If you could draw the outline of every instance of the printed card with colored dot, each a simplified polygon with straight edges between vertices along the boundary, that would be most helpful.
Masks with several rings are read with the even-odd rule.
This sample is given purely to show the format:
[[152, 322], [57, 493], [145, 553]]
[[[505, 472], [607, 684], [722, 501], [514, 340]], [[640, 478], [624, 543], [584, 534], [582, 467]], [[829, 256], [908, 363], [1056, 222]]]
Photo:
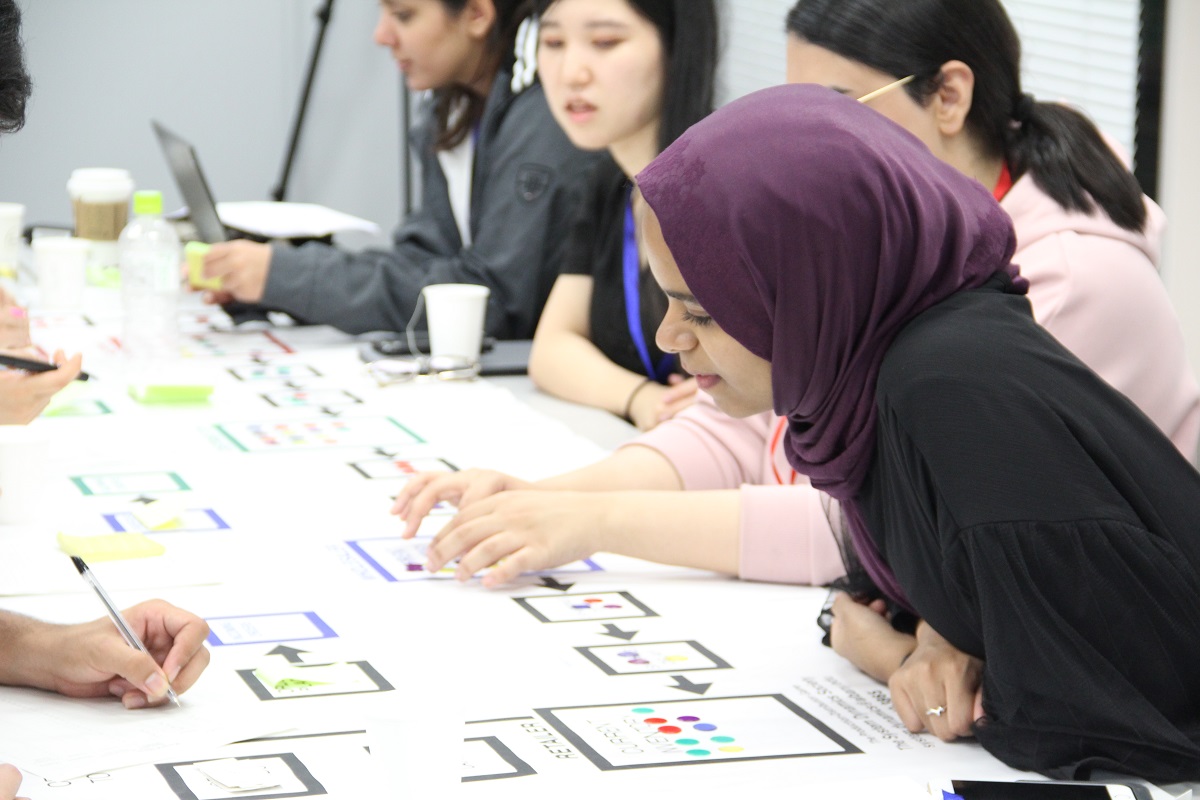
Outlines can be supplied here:
[[[105, 522], [116, 532], [152, 532], [156, 533], [209, 531], [218, 530], [227, 530], [231, 527], [211, 509], [180, 509], [164, 523], [152, 526], [143, 522], [139, 516], [133, 512], [123, 512], [104, 515]], [[147, 512], [143, 511], [141, 516], [145, 516]], [[157, 519], [162, 519], [161, 514]]]
[[302, 389], [270, 392], [262, 394], [263, 399], [272, 405], [279, 408], [336, 408], [362, 404], [362, 400], [349, 392], [338, 389]]
[[457, 471], [457, 467], [440, 458], [417, 458], [413, 459], [391, 458], [380, 458], [353, 462], [349, 465], [367, 480], [396, 479], [407, 479], [421, 472], [442, 472], [447, 473]]
[[338, 634], [315, 613], [307, 611], [224, 617], [212, 617], [206, 619], [211, 629], [207, 641], [210, 646], [220, 646], [259, 643], [273, 643], [331, 638], [336, 638]]
[[415, 444], [424, 442], [419, 436], [390, 417], [363, 417], [359, 418], [322, 418], [230, 423], [215, 426], [216, 431], [243, 452], [257, 452], [344, 447], [376, 447], [395, 444]]
[[252, 358], [257, 357], [290, 354], [294, 351], [268, 331], [254, 331], [252, 332], [211, 332], [185, 335], [181, 337], [180, 354], [183, 358], [198, 357], [247, 356]]
[[[368, 538], [347, 541], [340, 545], [331, 546], [331, 551], [339, 561], [367, 580], [377, 580], [381, 578], [388, 582], [401, 582], [428, 578], [451, 579], [455, 576], [457, 561], [451, 562], [434, 574], [424, 569], [427, 562], [427, 550], [431, 540], [427, 538], [404, 539], [395, 536]], [[570, 563], [554, 569], [552, 573], [601, 571], [601, 567], [589, 559]], [[486, 574], [486, 569], [478, 574]]]
[[537, 713], [603, 771], [701, 763], [858, 754], [862, 751], [781, 694], [722, 698], [703, 698], [657, 702], [537, 709]]
[[695, 641], [679, 641], [579, 647], [575, 649], [608, 675], [619, 675], [674, 672], [731, 668], [730, 664]]
[[129, 494], [172, 493], [190, 490], [188, 484], [174, 472], [142, 472], [138, 473], [104, 474], [74, 476], [69, 479], [85, 496]]
[[247, 382], [276, 380], [280, 381], [299, 380], [321, 377], [321, 373], [307, 364], [255, 363], [247, 365], [232, 367], [227, 370], [238, 380]]
[[561, 594], [550, 596], [532, 596], [513, 599], [541, 622], [548, 623], [573, 622], [652, 617], [659, 615], [627, 592], [600, 592], [584, 594]]

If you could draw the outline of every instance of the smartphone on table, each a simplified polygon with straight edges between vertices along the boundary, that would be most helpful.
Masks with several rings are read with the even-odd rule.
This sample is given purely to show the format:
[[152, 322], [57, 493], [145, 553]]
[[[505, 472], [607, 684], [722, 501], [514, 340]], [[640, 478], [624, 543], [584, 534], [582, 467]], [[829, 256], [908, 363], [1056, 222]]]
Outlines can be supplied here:
[[934, 795], [939, 800], [954, 800], [958, 797], [962, 800], [1152, 800], [1146, 787], [1134, 784], [1114, 783], [1039, 781], [995, 781], [955, 780], [950, 782], [950, 789]]

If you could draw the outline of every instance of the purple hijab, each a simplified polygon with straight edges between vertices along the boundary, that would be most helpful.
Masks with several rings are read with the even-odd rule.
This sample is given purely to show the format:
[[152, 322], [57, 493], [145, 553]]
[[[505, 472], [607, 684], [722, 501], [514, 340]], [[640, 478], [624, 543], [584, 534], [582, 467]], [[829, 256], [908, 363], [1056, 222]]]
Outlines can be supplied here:
[[785, 453], [794, 468], [843, 504], [857, 553], [875, 584], [893, 599], [909, 605], [894, 576], [880, 557], [853, 501], [871, 464], [876, 440], [875, 384], [881, 361], [899, 331], [918, 314], [961, 290], [977, 287], [1004, 269], [1023, 292], [1025, 284], [1009, 261], [1016, 243], [1010, 219], [984, 187], [933, 156], [922, 142], [878, 113], [827, 88], [815, 85], [790, 85], [760, 91], [729, 104], [691, 128], [638, 176], [640, 191], [659, 219], [665, 240], [691, 292], [722, 329], [750, 351], [771, 363], [775, 413], [790, 420]]

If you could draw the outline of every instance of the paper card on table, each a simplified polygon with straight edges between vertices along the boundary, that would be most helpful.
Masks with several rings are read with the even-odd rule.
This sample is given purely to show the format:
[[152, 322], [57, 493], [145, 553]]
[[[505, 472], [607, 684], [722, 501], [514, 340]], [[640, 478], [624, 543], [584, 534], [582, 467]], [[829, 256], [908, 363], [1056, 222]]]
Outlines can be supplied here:
[[258, 667], [254, 674], [269, 688], [277, 692], [305, 692], [320, 688], [332, 689], [336, 688], [339, 692], [374, 691], [378, 688], [369, 678], [358, 665], [341, 662], [327, 665], [302, 665], [280, 664]]
[[164, 545], [140, 533], [120, 533], [90, 536], [76, 536], [58, 532], [57, 537], [59, 548], [66, 554], [79, 557], [89, 562], [100, 562], [160, 556], [167, 550]]
[[233, 758], [227, 758], [211, 761], [194, 764], [195, 769], [221, 788], [231, 792], [255, 790], [281, 786], [279, 780], [273, 777], [269, 769], [259, 760], [241, 760]]
[[175, 497], [167, 499], [158, 499], [137, 508], [133, 512], [134, 517], [146, 528], [150, 530], [167, 530], [180, 527], [182, 515], [186, 509], [186, 504]]

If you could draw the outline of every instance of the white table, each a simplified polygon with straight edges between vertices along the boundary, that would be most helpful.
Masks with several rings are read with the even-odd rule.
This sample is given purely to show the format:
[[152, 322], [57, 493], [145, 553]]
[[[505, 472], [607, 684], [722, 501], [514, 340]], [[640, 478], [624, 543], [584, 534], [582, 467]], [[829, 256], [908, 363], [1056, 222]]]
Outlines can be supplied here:
[[[211, 667], [182, 701], [199, 725], [220, 722], [290, 730], [280, 737], [194, 749], [116, 771], [99, 762], [91, 778], [28, 779], [23, 791], [35, 800], [313, 796], [370, 797], [431, 796], [528, 797], [563, 792], [582, 797], [653, 792], [712, 798], [749, 787], [765, 798], [824, 783], [897, 796], [929, 777], [1010, 777], [1016, 775], [970, 742], [950, 745], [905, 732], [885, 692], [820, 645], [814, 620], [825, 593], [819, 589], [750, 583], [603, 554], [492, 592], [421, 571], [422, 541], [402, 542], [388, 508], [407, 467], [488, 466], [535, 478], [587, 464], [633, 434], [631, 427], [606, 413], [571, 406], [537, 394], [523, 378], [450, 385], [435, 382], [380, 388], [366, 376], [349, 338], [322, 328], [236, 334], [214, 333], [194, 313], [184, 316], [189, 338], [175, 374], [216, 386], [210, 403], [190, 407], [140, 406], [124, 395], [111, 318], [53, 321], [34, 338], [81, 348], [98, 382], [74, 387], [57, 413], [36, 423], [51, 439], [52, 512], [40, 526], [0, 529], [5, 554], [0, 606], [55, 620], [93, 619], [101, 610], [55, 545], [55, 532], [89, 535], [139, 527], [147, 498], [178, 501], [179, 529], [144, 534], [167, 547], [160, 557], [98, 563], [93, 569], [122, 605], [159, 595], [206, 617], [214, 629]], [[27, 721], [26, 735], [0, 749], [0, 759], [89, 745], [69, 723], [11, 715], [16, 690], [0, 690], [7, 729]], [[283, 787], [223, 794], [200, 777], [195, 763], [226, 757], [265, 767]], [[420, 533], [428, 538], [448, 517], [431, 517]], [[299, 674], [321, 676], [304, 685], [276, 682]], [[133, 713], [107, 703], [101, 711], [119, 718]]]

